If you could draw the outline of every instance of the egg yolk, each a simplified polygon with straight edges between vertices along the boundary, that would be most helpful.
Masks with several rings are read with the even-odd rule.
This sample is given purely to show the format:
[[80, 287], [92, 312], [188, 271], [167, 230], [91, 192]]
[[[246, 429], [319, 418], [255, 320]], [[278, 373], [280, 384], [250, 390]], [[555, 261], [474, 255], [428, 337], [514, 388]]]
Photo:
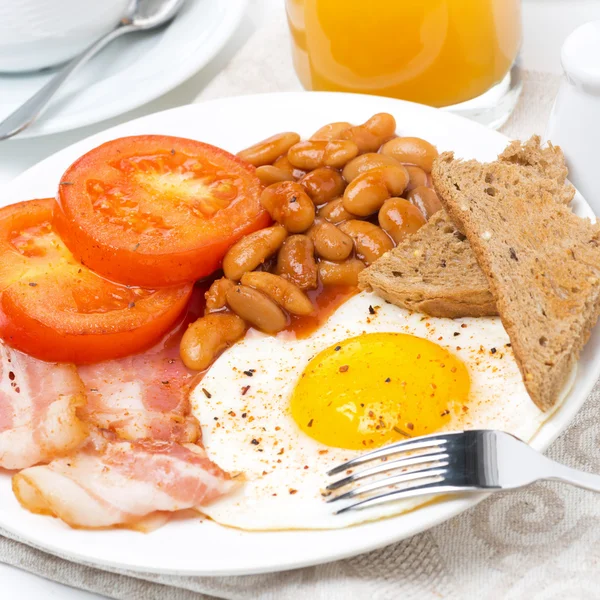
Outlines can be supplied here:
[[309, 362], [296, 385], [291, 398], [292, 417], [303, 432], [324, 445], [349, 449], [369, 449], [411, 437], [429, 434], [448, 425], [467, 402], [470, 388], [470, 378], [466, 367], [461, 360], [437, 344], [411, 335], [394, 333], [371, 333], [348, 339], [322, 351]]

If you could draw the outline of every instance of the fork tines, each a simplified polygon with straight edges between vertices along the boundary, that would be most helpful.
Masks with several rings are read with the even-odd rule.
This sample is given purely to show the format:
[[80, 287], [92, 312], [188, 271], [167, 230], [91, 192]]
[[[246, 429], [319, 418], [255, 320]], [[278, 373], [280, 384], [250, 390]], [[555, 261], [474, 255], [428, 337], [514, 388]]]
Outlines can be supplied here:
[[[450, 455], [447, 451], [447, 444], [451, 436], [458, 433], [438, 434], [402, 441], [373, 451], [350, 460], [334, 468], [327, 473], [331, 476], [344, 472], [346, 476], [326, 486], [328, 491], [340, 490], [357, 482], [372, 477], [372, 481], [361, 484], [328, 499], [327, 503], [361, 497], [359, 501], [341, 508], [336, 514], [393, 500], [440, 491], [444, 491], [442, 483], [449, 464]], [[355, 468], [374, 461], [378, 463], [355, 472]], [[373, 478], [379, 474], [386, 474], [381, 478]]]

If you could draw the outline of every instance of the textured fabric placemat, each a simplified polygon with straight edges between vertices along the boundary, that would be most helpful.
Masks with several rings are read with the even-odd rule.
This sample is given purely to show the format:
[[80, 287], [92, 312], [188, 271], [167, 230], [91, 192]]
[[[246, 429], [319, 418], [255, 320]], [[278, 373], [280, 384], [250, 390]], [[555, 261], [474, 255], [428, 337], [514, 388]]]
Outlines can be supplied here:
[[[234, 600], [361, 600], [368, 597], [374, 600], [461, 598], [486, 598], [550, 600], [555, 598], [600, 599], [600, 502], [595, 494], [564, 485], [545, 483], [531, 486], [522, 492], [495, 495], [467, 512], [422, 534], [381, 550], [343, 561], [279, 574], [216, 578], [182, 577], [103, 570], [67, 561], [32, 548], [0, 530], [0, 561], [75, 587], [96, 592], [117, 600], [207, 600], [211, 598]], [[291, 65], [286, 27], [282, 15], [274, 15], [254, 34], [231, 62], [200, 95], [197, 100], [252, 93], [301, 90]], [[568, 430], [551, 447], [548, 456], [573, 467], [600, 472], [600, 388], [598, 384], [583, 409]], [[524, 90], [517, 109], [501, 131], [512, 137], [526, 138], [532, 134], [543, 132], [559, 83], [557, 76], [529, 72], [524, 74]]]

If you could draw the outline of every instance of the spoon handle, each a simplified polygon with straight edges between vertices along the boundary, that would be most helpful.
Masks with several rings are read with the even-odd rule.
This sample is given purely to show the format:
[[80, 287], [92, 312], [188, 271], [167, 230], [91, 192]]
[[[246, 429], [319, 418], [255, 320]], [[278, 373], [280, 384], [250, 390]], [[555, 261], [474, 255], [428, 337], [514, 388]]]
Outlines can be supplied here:
[[119, 26], [94, 42], [82, 53], [69, 62], [47, 83], [15, 111], [0, 123], [0, 141], [12, 137], [26, 128], [36, 119], [59, 89], [74, 72], [94, 56], [110, 42], [124, 34], [136, 29], [127, 23]]

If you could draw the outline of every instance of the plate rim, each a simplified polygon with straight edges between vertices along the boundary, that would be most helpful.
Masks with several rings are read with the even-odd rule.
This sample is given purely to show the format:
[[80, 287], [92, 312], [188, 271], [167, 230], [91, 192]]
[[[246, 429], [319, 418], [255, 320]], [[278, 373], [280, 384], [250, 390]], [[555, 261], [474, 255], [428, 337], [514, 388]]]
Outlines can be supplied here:
[[[202, 69], [212, 60], [216, 57], [230, 39], [241, 22], [250, 0], [228, 0], [228, 7], [223, 12], [217, 27], [209, 35], [205, 45], [210, 45], [211, 50], [195, 59], [195, 54], [191, 55], [187, 61], [182, 62], [179, 69], [172, 71], [172, 75], [165, 84], [165, 78], [152, 78], [158, 84], [150, 89], [144, 88], [144, 100], [135, 95], [128, 101], [125, 96], [123, 102], [117, 105], [110, 103], [104, 108], [98, 106], [92, 115], [92, 111], [75, 112], [72, 116], [61, 110], [55, 118], [51, 118], [44, 122], [44, 126], [40, 129], [34, 124], [13, 138], [17, 140], [34, 139], [66, 132], [96, 124], [119, 116], [149, 103], [178, 87]], [[190, 3], [194, 3], [198, 0], [186, 0]], [[41, 115], [40, 121], [44, 120], [45, 116]], [[81, 115], [87, 115], [84, 120]]]
[[[265, 566], [205, 570], [201, 568], [185, 569], [158, 567], [100, 559], [75, 552], [66, 552], [59, 546], [45, 541], [41, 544], [30, 538], [25, 538], [16, 530], [7, 527], [9, 535], [36, 548], [73, 561], [103, 568], [141, 572], [201, 576], [247, 575], [296, 569], [344, 559], [395, 543], [431, 528], [473, 507], [486, 498], [490, 494], [479, 494], [466, 497], [457, 497], [444, 503], [445, 510], [427, 521], [415, 526], [405, 525], [400, 533], [390, 527], [389, 532], [371, 543], [345, 549], [339, 549], [327, 557], [320, 556], [314, 559], [296, 560], [282, 557], [277, 565]], [[443, 113], [445, 119], [450, 119], [459, 124], [497, 135], [505, 141], [510, 139], [500, 133], [491, 131], [462, 117], [433, 108], [401, 100], [363, 95], [332, 92], [279, 92], [222, 98], [174, 108], [144, 116], [110, 128], [79, 141], [42, 160], [11, 181], [0, 187], [0, 191], [10, 189], [29, 176], [30, 172], [63, 153], [86, 151], [81, 149], [95, 146], [111, 136], [123, 135], [119, 130], [130, 125], [144, 125], [146, 121], [155, 121], [165, 114], [192, 111], [201, 105], [205, 111], [207, 106], [258, 100], [281, 97], [287, 99], [296, 96], [335, 96], [336, 101], [345, 96], [366, 98], [371, 102], [379, 101], [383, 104], [394, 104], [400, 113], [407, 105], [422, 112]], [[579, 395], [561, 406], [556, 414], [560, 414], [565, 422], [560, 426], [552, 422], [554, 415], [542, 427], [532, 440], [532, 446], [543, 451], [568, 427], [585, 402], [595, 383], [600, 370], [600, 352], [596, 352], [593, 361], [594, 369], [588, 369], [580, 386]], [[593, 217], [592, 209], [578, 193], [578, 203], [585, 216]], [[420, 514], [429, 514], [431, 506], [425, 506], [418, 509]], [[403, 517], [407, 513], [386, 520], [392, 522]], [[1, 525], [6, 528], [6, 523]]]

